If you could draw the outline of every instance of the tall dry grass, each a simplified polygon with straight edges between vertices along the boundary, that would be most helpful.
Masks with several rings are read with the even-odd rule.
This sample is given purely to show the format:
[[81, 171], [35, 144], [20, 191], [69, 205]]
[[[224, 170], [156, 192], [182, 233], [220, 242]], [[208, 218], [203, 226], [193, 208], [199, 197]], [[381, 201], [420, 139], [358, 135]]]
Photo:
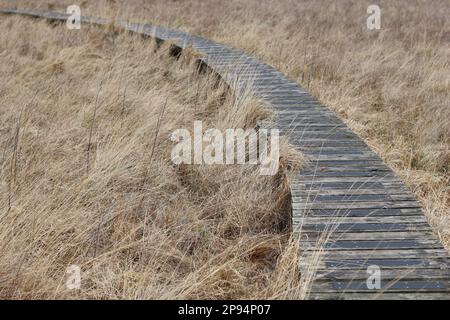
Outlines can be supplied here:
[[[406, 182], [421, 202], [430, 221], [446, 246], [450, 248], [450, 186], [449, 170], [450, 165], [449, 50], [449, 21], [450, 5], [448, 1], [394, 0], [379, 1], [382, 11], [382, 30], [372, 32], [366, 28], [366, 8], [373, 1], [277, 0], [188, 1], [102, 0], [80, 2], [81, 14], [153, 23], [184, 30], [241, 48], [278, 68], [309, 90], [321, 101], [339, 114], [351, 128], [360, 134]], [[59, 0], [31, 1], [0, 0], [1, 7], [17, 7], [62, 11], [74, 1]], [[298, 290], [298, 284], [290, 283], [286, 292], [286, 282], [292, 269], [283, 267], [270, 274], [277, 277], [275, 294], [270, 296], [285, 297]], [[292, 266], [295, 262], [291, 255], [282, 254], [285, 265]], [[282, 252], [297, 252], [290, 249]]]
[[[289, 191], [290, 167], [300, 164], [300, 159], [283, 143], [280, 172], [273, 177], [261, 176], [256, 166], [175, 166], [169, 158], [174, 143], [169, 138], [173, 130], [180, 128], [192, 129], [193, 120], [202, 120], [206, 128], [254, 127], [257, 121], [271, 116], [251, 95], [236, 100], [232, 92], [211, 74], [201, 74], [195, 62], [195, 53], [189, 50], [177, 60], [169, 55], [170, 45], [159, 46], [154, 42], [136, 35], [86, 26], [79, 33], [22, 17], [2, 17], [0, 24], [0, 70], [1, 74], [0, 109], [0, 147], [2, 154], [0, 162], [0, 298], [45, 298], [146, 299], [153, 298], [263, 298], [302, 297], [305, 292], [297, 274], [298, 244], [289, 237]], [[81, 290], [68, 290], [66, 268], [76, 264], [82, 269]]]
[[[253, 0], [207, 1], [197, 0], [175, 1], [157, 0], [153, 1], [139, 0], [124, 1], [114, 0], [80, 1], [83, 14], [148, 22], [184, 30], [235, 46], [261, 58], [287, 74], [342, 117], [403, 179], [419, 199], [430, 221], [446, 247], [450, 249], [450, 92], [449, 88], [450, 74], [450, 23], [448, 19], [450, 12], [450, 3], [445, 0], [390, 0], [376, 1], [382, 11], [382, 30], [368, 30], [366, 26], [367, 8], [373, 1], [341, 0], [337, 1], [319, 0]], [[39, 2], [2, 0], [3, 5], [58, 10], [62, 10], [74, 1], [58, 1], [48, 0]]]
[[[306, 88], [316, 97], [340, 115], [403, 179], [419, 199], [430, 221], [446, 247], [450, 249], [450, 89], [450, 45], [450, 3], [445, 0], [390, 0], [376, 1], [382, 11], [381, 31], [366, 29], [367, 8], [373, 1], [341, 0], [337, 1], [319, 0], [249, 0], [211, 1], [193, 0], [177, 1], [115, 0], [85, 1], [79, 3], [83, 14], [154, 23], [184, 30], [235, 46], [259, 57], [287, 74]], [[69, 0], [21, 1], [1, 0], [1, 6], [62, 10], [74, 2]]]

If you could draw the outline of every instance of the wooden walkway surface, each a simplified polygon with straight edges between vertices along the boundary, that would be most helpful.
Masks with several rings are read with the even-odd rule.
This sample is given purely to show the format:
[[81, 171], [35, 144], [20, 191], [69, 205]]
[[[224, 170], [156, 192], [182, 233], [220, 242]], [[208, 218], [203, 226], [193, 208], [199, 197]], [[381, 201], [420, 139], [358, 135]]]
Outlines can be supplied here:
[[[276, 126], [284, 134], [289, 136], [290, 143], [304, 153], [310, 160], [310, 166], [298, 174], [292, 185], [292, 210], [294, 231], [299, 233], [304, 250], [300, 264], [301, 276], [311, 279], [312, 284], [309, 299], [450, 299], [449, 280], [449, 255], [431, 229], [419, 205], [411, 193], [391, 169], [354, 133], [332, 112], [323, 106], [296, 83], [288, 79], [277, 70], [237, 49], [179, 31], [146, 24], [122, 23], [122, 27], [165, 41], [169, 40], [181, 49], [191, 46], [204, 55], [203, 62], [226, 81], [233, 88], [240, 90], [252, 89], [255, 94], [272, 106], [276, 116]], [[68, 17], [64, 14], [15, 10], [0, 10], [4, 13], [20, 14], [62, 21]], [[367, 284], [369, 265], [371, 270], [380, 270], [381, 288], [370, 288]], [[101, 24], [106, 24], [105, 20], [82, 17], [82, 22]]]

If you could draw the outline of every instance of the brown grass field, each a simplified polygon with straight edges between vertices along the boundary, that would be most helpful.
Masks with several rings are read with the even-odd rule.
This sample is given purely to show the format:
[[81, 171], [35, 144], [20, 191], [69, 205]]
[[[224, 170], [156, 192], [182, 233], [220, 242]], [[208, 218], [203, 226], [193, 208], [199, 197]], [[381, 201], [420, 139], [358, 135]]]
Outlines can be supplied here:
[[[98, 299], [175, 299], [222, 298], [301, 299], [306, 297], [308, 280], [296, 277], [299, 251], [297, 242], [283, 223], [288, 215], [288, 183], [294, 170], [303, 164], [302, 157], [283, 142], [279, 174], [272, 177], [260, 176], [252, 166], [174, 166], [170, 161], [171, 140], [166, 139], [175, 128], [191, 128], [193, 120], [200, 119], [209, 126], [219, 128], [253, 127], [258, 120], [270, 118], [270, 111], [249, 95], [240, 100], [209, 74], [200, 74], [193, 62], [194, 52], [185, 52], [178, 61], [169, 56], [167, 46], [157, 49], [154, 42], [114, 30], [83, 26], [81, 32], [22, 17], [0, 16], [0, 266], [0, 297], [8, 299], [67, 298]], [[382, 10], [382, 30], [367, 30], [366, 25], [366, 8], [372, 1], [279, 0], [105, 1], [18, 1], [0, 0], [0, 7], [64, 11], [68, 5], [79, 4], [84, 15], [151, 23], [187, 31], [242, 49], [279, 69], [307, 89], [318, 99], [333, 110], [379, 154], [402, 178], [420, 201], [428, 219], [445, 246], [450, 246], [450, 1], [377, 1]], [[72, 263], [83, 269], [82, 289], [71, 291], [65, 287], [66, 269]]]

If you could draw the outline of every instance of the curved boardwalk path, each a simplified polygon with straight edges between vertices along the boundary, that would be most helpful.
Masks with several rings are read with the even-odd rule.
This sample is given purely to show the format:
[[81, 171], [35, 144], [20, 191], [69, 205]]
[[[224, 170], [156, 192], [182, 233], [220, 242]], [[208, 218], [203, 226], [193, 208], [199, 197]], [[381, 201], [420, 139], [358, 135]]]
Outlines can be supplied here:
[[[303, 248], [300, 269], [303, 279], [310, 279], [312, 284], [309, 299], [369, 299], [373, 298], [392, 299], [421, 299], [450, 298], [449, 283], [449, 256], [433, 233], [418, 203], [400, 180], [367, 145], [332, 112], [317, 101], [298, 85], [273, 68], [237, 49], [182, 32], [145, 24], [122, 23], [118, 24], [131, 31], [141, 33], [163, 41], [170, 40], [179, 50], [191, 46], [204, 55], [203, 62], [234, 88], [238, 90], [251, 87], [254, 93], [272, 106], [276, 117], [275, 125], [283, 133], [289, 136], [290, 143], [304, 153], [312, 164], [298, 175], [292, 185], [292, 210], [294, 231], [299, 232]], [[14, 10], [0, 10], [5, 13], [26, 15], [64, 22], [67, 16], [63, 14]], [[368, 289], [367, 282], [369, 275], [367, 268], [374, 265], [381, 269], [381, 288]], [[105, 20], [82, 17], [82, 23], [106, 24]]]

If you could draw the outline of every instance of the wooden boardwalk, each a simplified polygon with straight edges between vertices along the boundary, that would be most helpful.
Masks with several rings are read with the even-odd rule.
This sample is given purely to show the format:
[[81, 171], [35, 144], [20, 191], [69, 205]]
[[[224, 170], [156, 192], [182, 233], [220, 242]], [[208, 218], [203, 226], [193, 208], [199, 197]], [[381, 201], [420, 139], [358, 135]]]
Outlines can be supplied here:
[[[310, 165], [298, 174], [291, 187], [292, 201], [293, 231], [299, 234], [303, 250], [300, 268], [303, 277], [311, 280], [312, 284], [309, 299], [450, 299], [449, 282], [450, 278], [448, 254], [432, 231], [419, 205], [411, 193], [391, 169], [387, 167], [379, 157], [330, 110], [323, 106], [296, 83], [286, 78], [282, 73], [237, 49], [179, 31], [145, 24], [121, 23], [122, 27], [165, 41], [169, 40], [180, 49], [191, 46], [204, 55], [201, 61], [225, 80], [232, 88], [244, 91], [249, 88], [259, 97], [272, 106], [276, 117], [276, 128], [289, 137], [290, 143], [304, 153], [310, 160]], [[4, 13], [22, 14], [65, 22], [67, 16], [63, 14], [12, 10], [0, 10]], [[380, 271], [381, 288], [368, 286], [368, 268]], [[103, 20], [83, 17], [81, 22], [105, 24]]]

